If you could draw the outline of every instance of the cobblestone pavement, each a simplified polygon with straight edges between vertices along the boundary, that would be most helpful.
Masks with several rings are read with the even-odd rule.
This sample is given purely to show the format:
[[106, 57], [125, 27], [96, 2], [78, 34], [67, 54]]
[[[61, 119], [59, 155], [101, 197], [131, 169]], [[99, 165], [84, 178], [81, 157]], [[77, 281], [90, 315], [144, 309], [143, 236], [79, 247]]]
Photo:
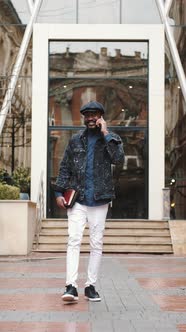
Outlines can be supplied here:
[[64, 304], [61, 299], [61, 295], [64, 289], [65, 281], [65, 254], [33, 253], [28, 256], [16, 257], [0, 257], [0, 332], [102, 332], [176, 332], [186, 332], [186, 257], [178, 257], [171, 255], [109, 255], [104, 255], [97, 288], [102, 298], [102, 302], [96, 303], [86, 302], [83, 295], [88, 255], [82, 255], [80, 260], [79, 279], [79, 302], [75, 304]]

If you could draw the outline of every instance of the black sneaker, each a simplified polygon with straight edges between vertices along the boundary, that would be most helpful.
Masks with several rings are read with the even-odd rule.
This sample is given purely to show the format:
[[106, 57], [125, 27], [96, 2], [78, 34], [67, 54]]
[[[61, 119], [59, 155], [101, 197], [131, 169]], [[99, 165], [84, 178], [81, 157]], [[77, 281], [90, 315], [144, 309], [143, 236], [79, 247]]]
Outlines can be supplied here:
[[90, 301], [96, 302], [101, 301], [101, 299], [98, 293], [97, 291], [96, 293], [95, 287], [92, 285], [88, 286], [85, 289], [85, 298], [89, 300]]
[[62, 296], [63, 301], [74, 301], [78, 300], [78, 293], [76, 287], [72, 286], [72, 284], [66, 286], [66, 290]]

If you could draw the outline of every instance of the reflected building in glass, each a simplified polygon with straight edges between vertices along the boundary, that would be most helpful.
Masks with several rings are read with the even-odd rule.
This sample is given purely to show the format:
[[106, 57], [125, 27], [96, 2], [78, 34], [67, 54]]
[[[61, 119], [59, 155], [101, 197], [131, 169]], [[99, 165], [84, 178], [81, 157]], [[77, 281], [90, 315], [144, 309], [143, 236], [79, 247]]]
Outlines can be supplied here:
[[[54, 196], [50, 184], [55, 181], [59, 168], [60, 161], [67, 143], [72, 134], [83, 127], [83, 118], [80, 114], [80, 107], [91, 100], [96, 100], [102, 103], [106, 109], [105, 118], [109, 127], [122, 137], [125, 151], [125, 163], [122, 169], [113, 168], [117, 199], [112, 202], [110, 213], [110, 218], [147, 218], [147, 167], [145, 151], [147, 151], [148, 127], [148, 42], [107, 42], [89, 41], [79, 42], [67, 41], [55, 42], [51, 41], [49, 59], [49, 130], [50, 136], [48, 184], [49, 192], [48, 200], [49, 208], [48, 212], [50, 217], [61, 217], [65, 213], [56, 207]], [[143, 55], [139, 50], [143, 49]]]

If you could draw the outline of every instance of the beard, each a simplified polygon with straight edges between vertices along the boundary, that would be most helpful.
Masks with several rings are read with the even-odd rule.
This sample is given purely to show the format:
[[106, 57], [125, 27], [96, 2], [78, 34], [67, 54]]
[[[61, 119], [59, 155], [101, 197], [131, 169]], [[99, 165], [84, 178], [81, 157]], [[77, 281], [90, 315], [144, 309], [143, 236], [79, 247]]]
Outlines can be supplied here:
[[84, 123], [85, 124], [87, 128], [93, 129], [97, 128], [96, 123], [97, 120], [86, 120], [85, 118]]

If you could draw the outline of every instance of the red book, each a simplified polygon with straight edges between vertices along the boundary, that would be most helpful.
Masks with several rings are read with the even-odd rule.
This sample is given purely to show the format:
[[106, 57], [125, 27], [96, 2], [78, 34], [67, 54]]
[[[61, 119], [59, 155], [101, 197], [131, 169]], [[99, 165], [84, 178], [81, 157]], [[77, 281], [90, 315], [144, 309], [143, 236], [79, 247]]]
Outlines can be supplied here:
[[72, 189], [68, 189], [63, 193], [63, 197], [64, 197], [66, 202], [65, 206], [69, 208], [71, 208], [74, 204], [77, 197], [78, 192], [76, 190]]

